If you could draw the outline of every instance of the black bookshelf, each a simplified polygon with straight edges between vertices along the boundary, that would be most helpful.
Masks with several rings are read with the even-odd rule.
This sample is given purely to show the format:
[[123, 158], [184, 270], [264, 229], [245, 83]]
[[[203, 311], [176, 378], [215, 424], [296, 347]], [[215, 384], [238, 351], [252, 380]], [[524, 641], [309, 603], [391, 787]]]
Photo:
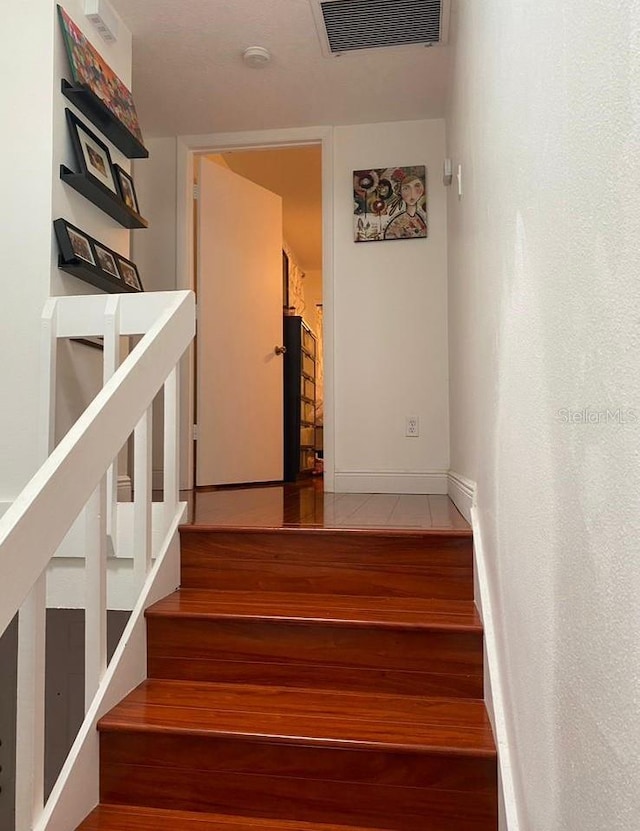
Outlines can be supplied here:
[[74, 86], [62, 78], [62, 94], [97, 127], [99, 131], [129, 159], [148, 158], [149, 152], [144, 146], [117, 117], [113, 114], [99, 97], [88, 88], [84, 86]]

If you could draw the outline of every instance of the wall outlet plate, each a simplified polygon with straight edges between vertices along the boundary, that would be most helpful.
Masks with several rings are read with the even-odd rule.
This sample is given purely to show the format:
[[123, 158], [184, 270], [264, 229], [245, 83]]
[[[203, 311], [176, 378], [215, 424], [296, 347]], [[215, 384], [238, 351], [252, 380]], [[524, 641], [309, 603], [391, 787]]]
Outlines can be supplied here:
[[419, 437], [419, 420], [418, 416], [406, 416], [406, 429], [405, 433], [406, 437]]

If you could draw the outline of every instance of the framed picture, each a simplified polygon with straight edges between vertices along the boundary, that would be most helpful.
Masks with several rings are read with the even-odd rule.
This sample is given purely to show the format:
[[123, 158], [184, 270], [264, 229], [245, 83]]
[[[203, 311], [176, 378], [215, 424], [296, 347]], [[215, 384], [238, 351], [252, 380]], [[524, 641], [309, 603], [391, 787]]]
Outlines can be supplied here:
[[85, 86], [93, 92], [141, 144], [143, 139], [136, 110], [131, 92], [108, 65], [63, 8], [58, 4], [58, 14], [66, 50], [74, 83]]
[[121, 279], [129, 286], [139, 291], [143, 291], [143, 289], [137, 268], [134, 263], [119, 256], [116, 257]]
[[132, 177], [122, 168], [115, 163], [114, 167], [118, 182], [120, 195], [125, 205], [138, 214], [140, 214], [137, 197]]
[[107, 292], [144, 291], [136, 264], [117, 253], [72, 224], [61, 218], [54, 221], [54, 229], [60, 253], [59, 268], [88, 282]]
[[114, 168], [108, 147], [75, 116], [70, 110], [66, 109], [66, 116], [73, 148], [77, 163], [82, 173], [91, 176], [114, 193], [119, 196], [120, 192], [116, 179]]
[[94, 246], [97, 262], [101, 269], [111, 275], [121, 280], [116, 264], [113, 253], [109, 250], [97, 244]]
[[67, 227], [67, 233], [70, 246], [73, 253], [73, 257], [95, 265], [95, 259], [91, 248], [91, 244], [88, 237], [84, 236], [81, 232], [71, 227]]
[[423, 164], [403, 167], [391, 167], [380, 169], [357, 170], [353, 172], [353, 189], [354, 211], [353, 226], [355, 242], [384, 241], [389, 240], [427, 238], [427, 205], [426, 168]]

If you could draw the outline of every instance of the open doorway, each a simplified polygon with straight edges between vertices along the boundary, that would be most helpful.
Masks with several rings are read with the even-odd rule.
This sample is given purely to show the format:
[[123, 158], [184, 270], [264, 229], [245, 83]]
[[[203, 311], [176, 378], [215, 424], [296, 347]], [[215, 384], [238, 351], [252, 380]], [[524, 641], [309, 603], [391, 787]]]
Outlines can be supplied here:
[[197, 154], [195, 158], [199, 195], [194, 225], [197, 243], [195, 249], [200, 332], [197, 346], [195, 407], [198, 436], [195, 453], [196, 487], [203, 488], [294, 480], [301, 475], [318, 475], [322, 471], [324, 410], [322, 145], [310, 145]]

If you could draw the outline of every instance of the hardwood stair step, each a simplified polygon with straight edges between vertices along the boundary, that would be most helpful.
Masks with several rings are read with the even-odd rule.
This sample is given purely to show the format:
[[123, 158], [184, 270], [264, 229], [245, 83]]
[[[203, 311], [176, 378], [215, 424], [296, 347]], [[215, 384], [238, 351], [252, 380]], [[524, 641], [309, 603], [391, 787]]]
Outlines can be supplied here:
[[147, 680], [101, 720], [101, 796], [102, 802], [307, 822], [336, 823], [396, 831], [496, 831], [496, 753], [483, 701], [415, 697], [249, 685], [210, 684]]
[[416, 597], [472, 600], [473, 595], [472, 564], [472, 536], [469, 530], [395, 532], [372, 530], [339, 530], [308, 528], [251, 528], [237, 529], [183, 526], [181, 530], [182, 586], [186, 588], [354, 595], [389, 597]]
[[447, 601], [416, 598], [373, 598], [362, 596], [245, 592], [181, 589], [147, 609], [149, 677], [170, 679], [282, 685], [363, 691], [372, 689], [399, 694], [481, 698], [483, 693], [483, 648], [481, 623], [472, 601]]
[[147, 808], [139, 806], [125, 806], [101, 804], [78, 827], [77, 831], [373, 831], [373, 829], [345, 825], [310, 823], [295, 821], [226, 815]]
[[360, 749], [390, 749], [496, 758], [495, 746], [483, 701], [445, 698], [431, 698], [250, 685], [204, 683], [147, 679], [101, 719], [98, 726], [100, 731], [142, 731], [236, 738], [250, 737], [286, 744], [294, 744], [298, 741], [321, 746]]
[[309, 623], [337, 623], [367, 627], [482, 633], [482, 624], [473, 601], [439, 599], [415, 597], [379, 597], [289, 593], [244, 591], [219, 591], [207, 589], [180, 589], [147, 609], [146, 617], [177, 617], [208, 620], [236, 620], [241, 619]]
[[232, 815], [359, 826], [396, 831], [497, 831], [496, 753], [483, 702], [235, 684], [210, 684], [147, 680], [100, 720], [101, 802]]

